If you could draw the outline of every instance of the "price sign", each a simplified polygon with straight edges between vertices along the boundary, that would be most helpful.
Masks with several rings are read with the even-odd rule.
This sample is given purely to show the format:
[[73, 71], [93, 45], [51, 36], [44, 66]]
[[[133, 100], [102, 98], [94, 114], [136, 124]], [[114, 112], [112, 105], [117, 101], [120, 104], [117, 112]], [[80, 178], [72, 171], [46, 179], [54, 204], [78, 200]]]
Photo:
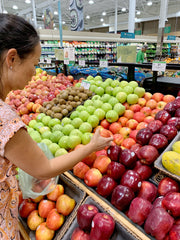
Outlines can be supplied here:
[[106, 60], [100, 60], [99, 65], [100, 63], [100, 67], [108, 67], [108, 61]]
[[86, 89], [89, 89], [90, 87], [90, 82], [85, 80], [82, 80], [81, 85], [83, 87]]
[[158, 71], [159, 72], [160, 71], [165, 72], [166, 68], [166, 62], [158, 61], [153, 61], [152, 66], [152, 71]]
[[64, 60], [64, 64], [68, 65], [69, 64], [69, 60]]
[[81, 66], [85, 67], [85, 60], [84, 59], [80, 59], [79, 62], [79, 66]]
[[51, 63], [51, 59], [48, 59], [47, 57], [46, 62], [50, 64]]

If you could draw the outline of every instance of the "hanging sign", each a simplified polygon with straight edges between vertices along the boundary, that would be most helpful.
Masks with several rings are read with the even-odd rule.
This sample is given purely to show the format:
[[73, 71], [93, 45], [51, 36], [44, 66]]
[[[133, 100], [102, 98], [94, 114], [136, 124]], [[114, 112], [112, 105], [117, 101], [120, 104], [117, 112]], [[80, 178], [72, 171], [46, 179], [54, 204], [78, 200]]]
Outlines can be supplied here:
[[160, 72], [158, 71], [165, 72], [166, 68], [166, 62], [160, 61], [153, 61], [152, 66], [152, 71], [157, 71]]
[[70, 9], [71, 25], [71, 31], [82, 31], [84, 27], [84, 23], [83, 8], [83, 1], [81, 0], [70, 0], [70, 6], [69, 10]]
[[75, 48], [64, 48], [64, 62], [65, 64], [69, 64], [70, 61], [73, 61], [74, 63], [75, 59]]
[[176, 36], [170, 35], [168, 35], [167, 38], [167, 40], [176, 40]]
[[135, 34], [133, 33], [125, 32], [121, 32], [121, 38], [125, 38], [134, 39], [135, 38]]
[[53, 29], [54, 21], [54, 19], [52, 7], [49, 7], [45, 9], [44, 12], [44, 28], [47, 29]]

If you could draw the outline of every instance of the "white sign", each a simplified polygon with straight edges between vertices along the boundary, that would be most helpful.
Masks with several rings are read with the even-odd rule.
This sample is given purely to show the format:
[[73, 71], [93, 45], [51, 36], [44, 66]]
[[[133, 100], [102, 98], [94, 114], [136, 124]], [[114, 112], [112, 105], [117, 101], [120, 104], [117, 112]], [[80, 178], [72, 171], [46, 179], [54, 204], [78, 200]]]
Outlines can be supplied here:
[[46, 62], [49, 63], [51, 63], [51, 59], [46, 58]]
[[153, 61], [152, 66], [152, 71], [158, 71], [159, 72], [160, 71], [165, 72], [166, 68], [166, 62], [158, 61]]
[[64, 59], [67, 60], [71, 61], [75, 61], [75, 48], [64, 48]]
[[85, 80], [82, 80], [81, 85], [83, 87], [86, 89], [89, 89], [90, 87], [90, 82]]
[[108, 67], [108, 61], [106, 60], [100, 60], [99, 65], [100, 63], [100, 67]]
[[64, 60], [64, 64], [68, 65], [69, 64], [69, 60]]
[[85, 60], [79, 59], [79, 66], [81, 66], [85, 67]]

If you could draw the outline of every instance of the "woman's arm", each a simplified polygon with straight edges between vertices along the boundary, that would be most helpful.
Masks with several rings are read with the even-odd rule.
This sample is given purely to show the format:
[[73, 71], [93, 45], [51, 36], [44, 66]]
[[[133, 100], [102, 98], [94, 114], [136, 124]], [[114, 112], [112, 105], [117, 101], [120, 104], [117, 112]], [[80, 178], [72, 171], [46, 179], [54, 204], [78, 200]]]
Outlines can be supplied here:
[[113, 141], [113, 137], [107, 138], [101, 137], [98, 129], [91, 140], [90, 143], [81, 147], [76, 150], [64, 155], [48, 160], [44, 153], [32, 139], [26, 131], [26, 130], [22, 128], [7, 142], [5, 149], [5, 157], [11, 162], [15, 165], [34, 177], [40, 179], [47, 179], [58, 175], [68, 170], [74, 168], [72, 167], [85, 157], [91, 153], [105, 148], [106, 146], [110, 146], [112, 141]]

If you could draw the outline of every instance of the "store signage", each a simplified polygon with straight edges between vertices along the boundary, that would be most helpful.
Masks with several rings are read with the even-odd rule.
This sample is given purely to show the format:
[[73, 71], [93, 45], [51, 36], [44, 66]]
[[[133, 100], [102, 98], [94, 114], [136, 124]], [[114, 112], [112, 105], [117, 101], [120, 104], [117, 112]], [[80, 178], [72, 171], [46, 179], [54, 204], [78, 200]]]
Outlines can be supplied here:
[[64, 64], [69, 64], [70, 61], [73, 62], [75, 61], [75, 48], [64, 48]]
[[176, 40], [176, 36], [170, 35], [168, 35], [167, 38], [167, 40]]
[[135, 34], [134, 33], [122, 32], [121, 33], [121, 38], [129, 38], [134, 39], [135, 38]]
[[82, 80], [81, 85], [83, 87], [86, 89], [89, 89], [90, 87], [90, 82], [85, 80]]
[[64, 60], [64, 64], [67, 65], [69, 64], [69, 60]]
[[83, 59], [79, 59], [79, 66], [81, 66], [85, 67], [85, 60]]
[[102, 67], [108, 67], [108, 61], [106, 60], [101, 59], [99, 62], [99, 66]]
[[84, 28], [84, 23], [83, 6], [83, 1], [81, 0], [70, 0], [70, 8], [69, 6], [71, 21], [71, 31], [82, 31]]
[[51, 59], [47, 58], [46, 57], [46, 62], [50, 64], [51, 63]]
[[56, 60], [58, 60], [63, 61], [64, 59], [64, 53], [63, 49], [55, 49], [55, 56]]
[[166, 62], [160, 61], [153, 61], [152, 66], [152, 71], [157, 71], [160, 72], [158, 71], [165, 72], [166, 68]]

